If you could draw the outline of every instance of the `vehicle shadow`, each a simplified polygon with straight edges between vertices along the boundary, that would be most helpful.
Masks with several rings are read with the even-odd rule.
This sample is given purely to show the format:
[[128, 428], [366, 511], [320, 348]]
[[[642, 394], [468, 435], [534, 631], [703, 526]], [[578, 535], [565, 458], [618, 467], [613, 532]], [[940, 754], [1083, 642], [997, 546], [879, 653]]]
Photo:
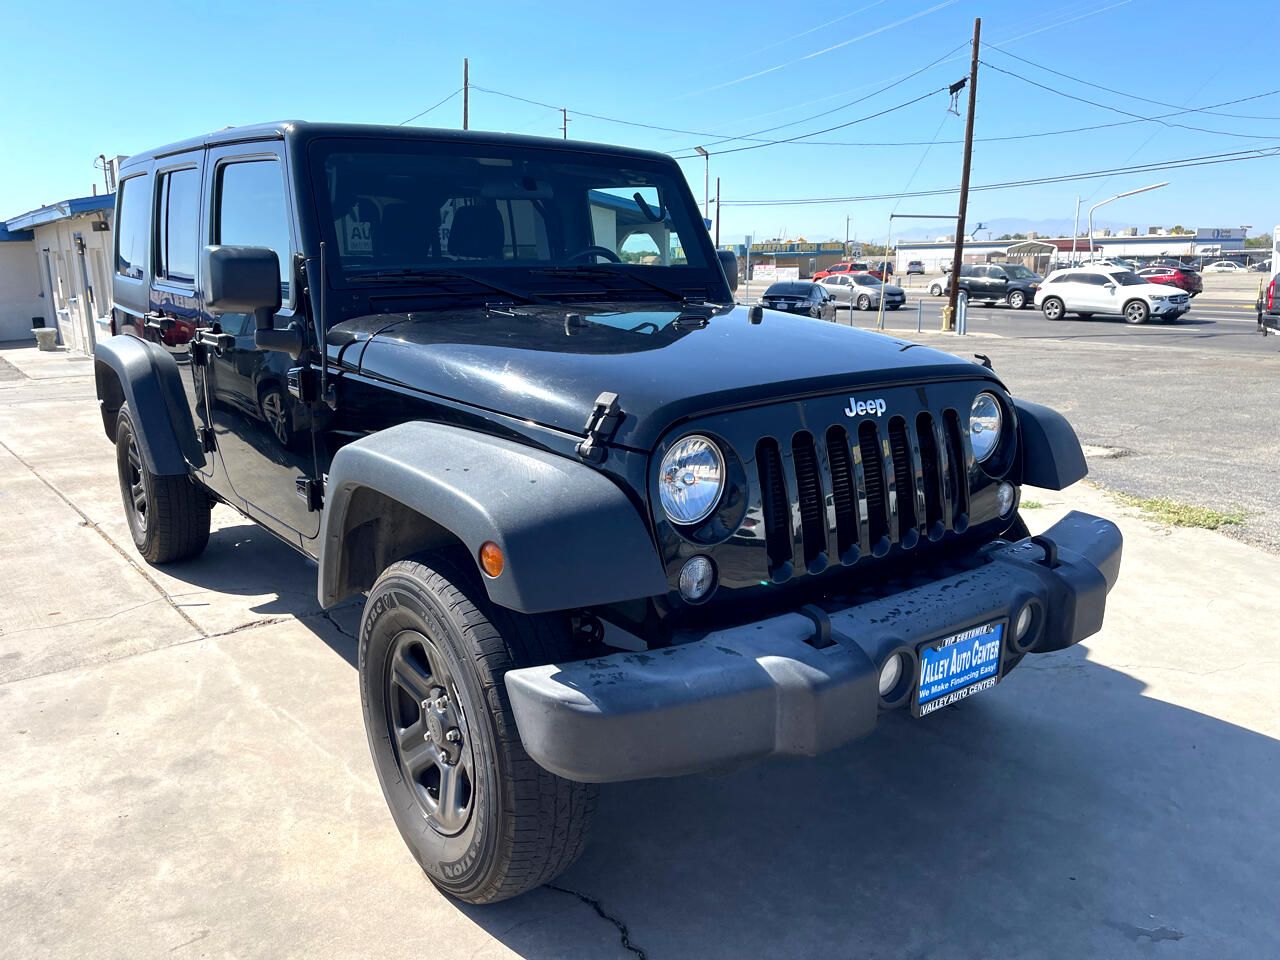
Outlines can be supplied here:
[[[1280, 932], [1273, 920], [1280, 838], [1263, 801], [1280, 789], [1280, 745], [1274, 739], [1143, 695], [1144, 684], [1127, 674], [1091, 662], [1077, 649], [1029, 661], [995, 691], [918, 722], [902, 711], [885, 718], [874, 736], [822, 758], [773, 761], [726, 774], [607, 786], [588, 852], [557, 884], [596, 899], [650, 957], [804, 957], [1051, 958], [1148, 956], [1158, 941], [1179, 940], [1178, 957], [1268, 956], [1280, 953]], [[488, 908], [459, 908], [520, 956], [534, 958], [598, 955], [601, 928], [618, 936], [583, 904], [568, 912], [562, 891], [543, 890]]]
[[[817, 759], [781, 759], [718, 774], [605, 785], [586, 854], [554, 885], [487, 908], [456, 904], [457, 911], [512, 951], [531, 960], [584, 956], [628, 956], [613, 919], [650, 958], [833, 957], [1006, 958], [1146, 957], [1161, 941], [1178, 941], [1178, 957], [1280, 956], [1280, 928], [1273, 921], [1280, 843], [1268, 800], [1280, 793], [1280, 741], [1144, 694], [1145, 685], [1132, 675], [1088, 660], [1085, 645], [1027, 661], [993, 691], [918, 721], [902, 710], [884, 717], [873, 736]], [[275, 597], [252, 608], [263, 616], [293, 615], [354, 669], [359, 601], [323, 614], [314, 598], [314, 565], [251, 523], [217, 529], [203, 558], [166, 571], [203, 589], [256, 596], [268, 568]], [[423, 878], [423, 896], [436, 897]]]

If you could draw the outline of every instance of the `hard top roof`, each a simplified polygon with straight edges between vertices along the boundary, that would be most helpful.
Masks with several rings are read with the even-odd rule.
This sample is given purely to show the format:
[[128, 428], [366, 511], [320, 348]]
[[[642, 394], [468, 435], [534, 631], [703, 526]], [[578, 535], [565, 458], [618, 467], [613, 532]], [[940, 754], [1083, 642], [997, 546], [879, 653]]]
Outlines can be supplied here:
[[598, 143], [484, 131], [461, 131], [452, 129], [345, 123], [318, 123], [290, 120], [226, 128], [134, 154], [122, 163], [122, 170], [153, 158], [168, 156], [201, 148], [254, 141], [335, 138], [405, 139], [444, 142], [468, 142], [480, 144], [523, 145], [531, 148], [584, 150], [595, 153], [669, 161], [670, 156], [657, 152]]

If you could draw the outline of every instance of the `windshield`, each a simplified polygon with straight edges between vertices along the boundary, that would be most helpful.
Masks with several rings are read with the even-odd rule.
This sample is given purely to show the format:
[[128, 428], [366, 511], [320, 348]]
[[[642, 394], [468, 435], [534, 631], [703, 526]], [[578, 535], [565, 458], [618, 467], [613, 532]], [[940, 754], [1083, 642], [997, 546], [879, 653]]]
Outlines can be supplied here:
[[1110, 275], [1121, 285], [1141, 285], [1147, 282], [1145, 279], [1130, 271], [1121, 271]]
[[783, 282], [771, 285], [766, 291], [764, 296], [806, 296], [811, 292], [812, 284], [804, 282]]
[[1003, 268], [1007, 276], [1012, 279], [1033, 279], [1038, 276], [1031, 269], [1019, 264], [1005, 264]]
[[873, 275], [867, 274], [860, 274], [851, 278], [855, 284], [863, 286], [877, 286], [881, 285], [881, 280]]
[[[347, 285], [390, 280], [438, 279], [441, 274], [483, 276], [483, 283], [563, 283], [564, 271], [585, 266], [673, 285], [706, 284], [719, 276], [708, 270], [705, 230], [677, 172], [640, 157], [614, 157], [583, 152], [513, 145], [374, 139], [317, 141], [310, 150], [323, 236], [337, 281]], [[636, 283], [647, 295], [661, 291]]]

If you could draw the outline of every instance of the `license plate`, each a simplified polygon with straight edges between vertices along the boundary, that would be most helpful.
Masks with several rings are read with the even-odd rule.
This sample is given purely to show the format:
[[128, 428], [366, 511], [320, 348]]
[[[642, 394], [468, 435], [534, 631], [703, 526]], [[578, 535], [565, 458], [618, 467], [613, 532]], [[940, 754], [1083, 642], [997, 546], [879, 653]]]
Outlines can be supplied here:
[[994, 686], [999, 681], [1005, 622], [997, 620], [927, 644], [919, 649], [920, 670], [912, 712], [917, 716], [924, 716]]

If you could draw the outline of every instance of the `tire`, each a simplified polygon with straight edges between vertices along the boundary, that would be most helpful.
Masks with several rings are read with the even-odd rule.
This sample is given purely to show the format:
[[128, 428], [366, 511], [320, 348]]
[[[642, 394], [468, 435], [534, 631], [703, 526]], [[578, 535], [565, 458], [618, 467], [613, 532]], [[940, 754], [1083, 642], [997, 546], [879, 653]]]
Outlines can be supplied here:
[[890, 311], [896, 311], [901, 308], [902, 304], [889, 304], [886, 308]]
[[867, 311], [871, 309], [871, 301], [869, 295], [863, 294], [857, 298], [857, 308], [861, 311]]
[[1027, 299], [1026, 294], [1022, 291], [1015, 290], [1009, 293], [1007, 297], [1007, 303], [1012, 309], [1019, 310], [1023, 309], [1027, 303]]
[[1046, 320], [1054, 322], [1062, 320], [1065, 315], [1065, 307], [1063, 301], [1055, 297], [1049, 297], [1044, 300], [1042, 304], [1042, 312]]
[[290, 402], [279, 383], [269, 382], [259, 387], [259, 411], [270, 432], [284, 448], [291, 450], [296, 438], [292, 424]]
[[1132, 325], [1140, 325], [1146, 323], [1150, 316], [1150, 310], [1148, 305], [1145, 301], [1139, 300], [1133, 300], [1125, 304], [1123, 316], [1126, 323]]
[[[440, 557], [395, 562], [382, 573], [370, 592], [361, 622], [358, 663], [362, 705], [370, 748], [383, 792], [403, 839], [432, 882], [443, 891], [467, 903], [484, 904], [510, 898], [548, 882], [570, 866], [580, 855], [596, 802], [597, 786], [567, 781], [544, 770], [524, 753], [502, 676], [513, 667], [553, 662], [571, 655], [569, 628], [562, 618], [521, 616], [491, 605], [475, 572], [469, 575]], [[456, 802], [442, 806], [450, 792]]]
[[930, 295], [937, 297], [941, 297], [943, 294], [943, 286], [939, 283], [935, 282], [930, 285], [929, 290]]
[[151, 473], [142, 458], [137, 441], [137, 431], [126, 403], [119, 411], [116, 430], [117, 470], [124, 509], [132, 537], [143, 558], [152, 564], [162, 564], [189, 559], [201, 553], [207, 544], [210, 530], [211, 500], [190, 476], [157, 476]]

